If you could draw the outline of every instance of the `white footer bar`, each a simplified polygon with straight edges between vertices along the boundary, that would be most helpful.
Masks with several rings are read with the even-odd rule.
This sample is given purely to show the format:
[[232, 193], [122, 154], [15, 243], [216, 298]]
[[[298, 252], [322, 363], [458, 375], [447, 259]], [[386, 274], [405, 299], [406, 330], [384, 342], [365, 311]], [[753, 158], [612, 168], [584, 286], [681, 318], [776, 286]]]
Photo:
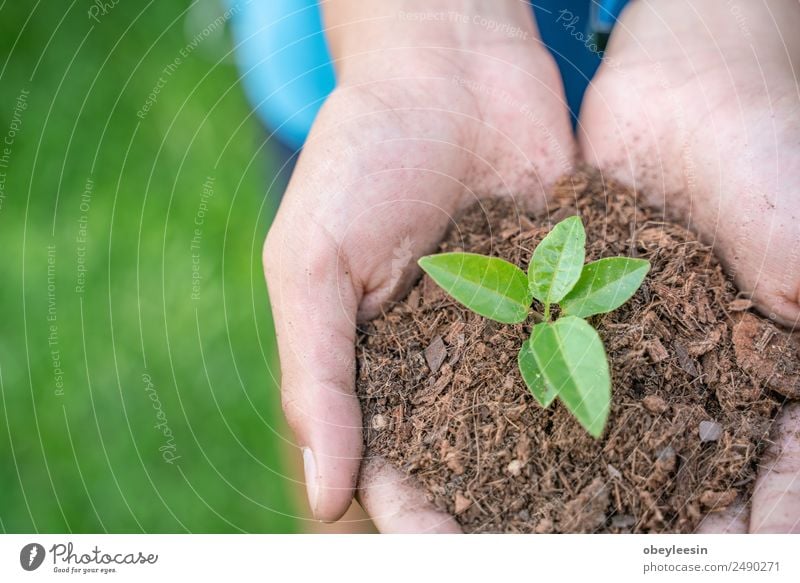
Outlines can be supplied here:
[[426, 581], [536, 582], [541, 581], [739, 581], [800, 581], [799, 537], [776, 535], [572, 535], [396, 536], [358, 535], [4, 535], [0, 537], [0, 581], [192, 581], [191, 576], [203, 581], [223, 578], [227, 581], [304, 581], [329, 583], [362, 581], [419, 583]]

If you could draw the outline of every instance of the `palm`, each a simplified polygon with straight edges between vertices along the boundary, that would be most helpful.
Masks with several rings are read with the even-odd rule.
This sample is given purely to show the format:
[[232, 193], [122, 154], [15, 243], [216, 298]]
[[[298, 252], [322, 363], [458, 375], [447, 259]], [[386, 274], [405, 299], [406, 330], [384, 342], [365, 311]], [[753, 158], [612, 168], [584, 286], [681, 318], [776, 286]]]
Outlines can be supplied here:
[[[757, 51], [742, 41], [735, 22], [721, 23], [736, 33], [732, 39], [712, 31], [713, 42], [692, 27], [687, 5], [665, 5], [659, 11], [638, 2], [625, 12], [607, 54], [611, 66], [604, 64], [586, 95], [581, 115], [580, 144], [587, 160], [648, 195], [647, 202], [690, 224], [716, 251], [742, 290], [750, 293], [757, 307], [766, 315], [791, 326], [800, 320], [800, 254], [786, 254], [800, 242], [800, 200], [795, 193], [800, 180], [800, 101], [783, 40], [773, 29], [767, 39], [757, 45]], [[785, 483], [778, 492], [775, 479], [764, 477], [755, 497], [751, 529], [791, 529], [800, 511], [800, 492], [797, 485]], [[800, 450], [785, 421], [797, 418], [788, 409], [778, 423], [788, 430], [779, 441], [794, 457], [784, 456], [776, 471], [796, 471]], [[796, 6], [784, 19], [797, 23], [800, 18]], [[699, 21], [704, 26], [720, 20], [702, 16], [702, 6]], [[756, 25], [764, 22], [755, 11], [747, 22]], [[769, 504], [787, 512], [764, 515]]]
[[766, 88], [756, 65], [748, 62], [716, 62], [719, 56], [708, 56], [708, 64], [693, 53], [694, 71], [667, 55], [658, 55], [672, 65], [656, 68], [648, 61], [626, 55], [625, 68], [603, 70], [589, 91], [582, 114], [581, 142], [588, 159], [651, 196], [648, 202], [691, 224], [707, 241], [714, 244], [725, 265], [736, 275], [739, 287], [753, 293], [755, 304], [787, 325], [793, 323], [800, 314], [798, 279], [787, 280], [787, 267], [796, 274], [800, 268], [800, 257], [795, 257], [793, 266], [773, 251], [791, 247], [800, 235], [796, 218], [800, 213], [800, 200], [794, 195], [800, 179], [800, 146], [797, 139], [800, 110], [792, 78], [777, 79]]
[[[290, 423], [297, 429], [301, 446], [313, 448], [315, 472], [328, 476], [322, 508], [315, 508], [315, 515], [334, 520], [349, 498], [360, 463], [361, 439], [360, 408], [352, 390], [356, 321], [375, 317], [386, 302], [403, 294], [418, 273], [415, 258], [433, 250], [446, 232], [454, 213], [480, 195], [525, 193], [541, 205], [541, 194], [559, 175], [569, 170], [574, 150], [568, 120], [558, 89], [555, 66], [542, 52], [519, 59], [494, 55], [483, 67], [473, 59], [469, 74], [449, 63], [438, 75], [412, 76], [339, 88], [325, 105], [304, 150], [265, 248], [265, 264], [280, 343], [285, 409]], [[360, 494], [368, 511], [383, 531], [455, 530], [454, 522], [427, 507], [424, 497], [381, 460], [370, 460], [361, 470]], [[308, 343], [323, 330], [325, 344]]]

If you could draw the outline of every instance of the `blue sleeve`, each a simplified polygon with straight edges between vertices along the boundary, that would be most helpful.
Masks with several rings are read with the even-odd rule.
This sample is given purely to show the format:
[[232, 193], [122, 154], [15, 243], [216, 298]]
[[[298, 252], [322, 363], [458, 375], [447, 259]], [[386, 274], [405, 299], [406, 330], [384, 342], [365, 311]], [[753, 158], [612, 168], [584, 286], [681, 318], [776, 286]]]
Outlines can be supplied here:
[[[293, 148], [301, 147], [320, 107], [335, 85], [334, 71], [323, 32], [320, 10], [316, 0], [226, 0], [232, 13], [231, 19], [237, 60], [245, 92], [260, 119], [283, 143]], [[595, 45], [593, 33], [608, 34], [628, 0], [540, 0], [532, 3], [543, 40], [553, 54], [561, 72], [572, 117], [576, 120], [584, 91], [600, 62], [600, 54]]]
[[269, 130], [275, 132], [279, 139], [290, 147], [300, 148], [320, 107], [335, 85], [334, 73], [323, 32], [320, 10], [315, 0], [228, 0], [237, 63], [246, 95], [257, 114]]

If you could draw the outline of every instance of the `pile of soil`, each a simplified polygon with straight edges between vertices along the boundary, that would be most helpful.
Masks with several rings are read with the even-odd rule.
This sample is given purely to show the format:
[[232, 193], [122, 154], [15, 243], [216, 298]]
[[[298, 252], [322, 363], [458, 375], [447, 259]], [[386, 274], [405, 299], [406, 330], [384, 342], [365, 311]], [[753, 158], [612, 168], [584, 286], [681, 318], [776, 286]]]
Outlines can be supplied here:
[[380, 455], [402, 471], [415, 476], [437, 508], [453, 514], [466, 532], [692, 532], [707, 512], [719, 511], [751, 495], [758, 461], [768, 438], [772, 417], [786, 398], [800, 398], [800, 339], [751, 312], [749, 300], [741, 298], [710, 250], [689, 231], [637, 206], [632, 192], [587, 169], [562, 180], [555, 189], [549, 213], [530, 217], [510, 200], [483, 200], [462, 215], [439, 251], [466, 251], [502, 257], [525, 269], [535, 247], [559, 219], [578, 213], [587, 231], [587, 261], [618, 255], [647, 258], [653, 267], [633, 299], [613, 313], [592, 318], [606, 346], [613, 376], [612, 411], [602, 440], [592, 439], [557, 400], [546, 411], [538, 406], [523, 383], [515, 360], [533, 322], [506, 326], [476, 315], [451, 299], [426, 275], [406, 297], [364, 328], [357, 342], [357, 388], [364, 412], [366, 456]]

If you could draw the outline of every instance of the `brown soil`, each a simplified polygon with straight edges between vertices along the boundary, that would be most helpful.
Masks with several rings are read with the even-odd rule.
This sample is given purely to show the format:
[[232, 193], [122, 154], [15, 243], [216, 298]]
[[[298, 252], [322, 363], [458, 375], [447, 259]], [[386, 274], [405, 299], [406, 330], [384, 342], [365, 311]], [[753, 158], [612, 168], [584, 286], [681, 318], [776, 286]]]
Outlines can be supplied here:
[[503, 257], [525, 269], [533, 249], [555, 222], [578, 212], [587, 229], [587, 261], [617, 254], [648, 258], [653, 268], [634, 298], [614, 313], [593, 318], [610, 356], [614, 388], [611, 415], [603, 439], [594, 441], [557, 401], [545, 411], [534, 402], [517, 371], [516, 355], [531, 325], [502, 325], [476, 315], [455, 302], [425, 276], [405, 299], [368, 325], [357, 340], [358, 388], [364, 414], [367, 455], [381, 455], [403, 471], [416, 477], [437, 507], [455, 515], [466, 532], [692, 532], [706, 513], [721, 510], [751, 495], [759, 456], [768, 437], [772, 417], [786, 397], [800, 397], [800, 340], [752, 313], [710, 251], [688, 231], [636, 206], [632, 193], [587, 170], [561, 181], [555, 190], [549, 217], [527, 217], [511, 200], [484, 200], [466, 212], [441, 247], [442, 251], [462, 250]]

